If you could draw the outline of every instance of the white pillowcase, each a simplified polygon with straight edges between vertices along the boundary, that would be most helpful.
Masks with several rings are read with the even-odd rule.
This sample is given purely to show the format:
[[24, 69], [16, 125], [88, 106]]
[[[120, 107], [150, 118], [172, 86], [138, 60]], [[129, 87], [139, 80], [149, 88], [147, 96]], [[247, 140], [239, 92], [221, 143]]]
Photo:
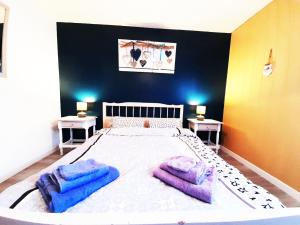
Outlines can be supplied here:
[[144, 122], [145, 118], [129, 117], [112, 117], [112, 127], [115, 128], [133, 127], [142, 127], [144, 126]]
[[112, 117], [112, 127], [115, 128], [134, 127], [144, 127], [144, 123], [147, 119], [148, 120], [150, 125], [150, 128], [174, 128], [178, 127], [180, 128], [182, 127], [182, 123], [180, 119], [178, 118], [155, 118], [135, 117]]
[[150, 128], [171, 128], [182, 127], [182, 123], [180, 119], [178, 118], [148, 118], [150, 124]]

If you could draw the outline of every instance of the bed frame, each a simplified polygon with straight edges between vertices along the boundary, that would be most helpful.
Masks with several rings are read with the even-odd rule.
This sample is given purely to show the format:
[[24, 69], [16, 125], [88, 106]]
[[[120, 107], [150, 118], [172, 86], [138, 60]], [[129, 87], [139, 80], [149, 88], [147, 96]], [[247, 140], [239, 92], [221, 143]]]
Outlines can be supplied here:
[[[143, 117], [144, 118], [160, 118], [162, 119], [175, 118], [179, 120], [182, 127], [183, 119], [183, 105], [171, 105], [159, 103], [149, 103], [135, 102], [113, 103], [103, 102], [102, 112], [103, 116], [103, 125], [106, 118], [111, 118], [115, 116], [124, 117], [139, 118]], [[110, 112], [109, 114], [108, 109]]]
[[300, 217], [300, 208], [290, 208], [275, 210], [256, 210], [240, 211], [238, 212], [230, 210], [222, 211], [201, 211], [185, 213], [178, 212], [170, 213], [140, 213], [136, 214], [132, 213], [124, 214], [120, 213], [116, 214], [108, 213], [104, 214], [96, 213], [91, 214], [87, 213], [41, 213], [27, 212], [4, 208], [0, 208], [0, 225], [34, 225], [51, 224], [70, 225], [107, 224], [126, 225], [130, 224], [135, 225], [141, 224], [174, 225], [182, 225], [186, 224], [201, 225], [299, 225]]
[[[175, 225], [179, 224], [218, 225], [300, 225], [300, 208], [289, 208], [273, 210], [243, 210], [238, 212], [230, 210], [230, 205], [227, 211], [218, 210], [190, 212], [158, 213], [140, 213], [136, 214], [132, 213], [127, 214], [119, 213], [115, 214], [109, 213], [94, 213], [90, 214], [86, 213], [38, 213], [21, 211], [14, 209], [0, 208], [0, 225], [18, 225], [49, 224], [70, 224], [68, 225], [83, 224], [131, 224], [135, 225], [140, 224]], [[183, 121], [183, 105], [170, 105], [154, 103], [140, 103], [136, 102], [116, 103], [111, 103], [103, 102], [103, 119], [115, 116], [123, 116], [127, 117], [129, 109], [133, 110], [134, 117], [154, 117], [154, 115], [161, 115], [157, 118], [177, 118]], [[167, 108], [167, 117], [163, 117], [162, 112], [162, 108]], [[121, 115], [121, 107], [125, 107], [125, 115]], [[107, 108], [114, 107], [116, 109], [110, 110], [111, 114], [108, 113]], [[146, 111], [146, 115], [142, 115], [142, 107]], [[169, 109], [173, 109], [174, 113], [168, 113]], [[179, 109], [179, 114], [174, 112]], [[135, 116], [136, 109], [138, 116]], [[150, 111], [155, 111], [151, 115]]]

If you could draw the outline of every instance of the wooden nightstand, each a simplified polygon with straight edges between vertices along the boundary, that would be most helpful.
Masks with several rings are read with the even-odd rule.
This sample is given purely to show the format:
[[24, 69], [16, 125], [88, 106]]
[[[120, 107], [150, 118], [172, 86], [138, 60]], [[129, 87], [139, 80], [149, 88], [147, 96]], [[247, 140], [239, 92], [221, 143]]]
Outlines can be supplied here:
[[[220, 148], [219, 141], [219, 135], [221, 128], [221, 126], [222, 122], [211, 119], [205, 119], [202, 121], [195, 119], [188, 119], [189, 129], [193, 129], [195, 134], [196, 135], [197, 135], [197, 131], [204, 131], [208, 132], [208, 141], [202, 141], [210, 147], [210, 148], [215, 149], [217, 154]], [[216, 133], [216, 143], [213, 143], [211, 140], [211, 131], [215, 131]]]
[[[66, 116], [58, 120], [58, 124], [60, 140], [59, 149], [60, 147], [60, 154], [63, 155], [63, 148], [74, 148], [80, 145], [88, 139], [89, 137], [88, 131], [90, 127], [93, 127], [93, 135], [95, 134], [96, 118], [98, 117], [93, 116], [89, 116], [81, 118], [80, 118], [76, 116]], [[73, 129], [85, 129], [85, 139], [73, 139]], [[67, 142], [63, 142], [63, 136], [62, 129], [64, 129], [65, 128], [70, 129], [70, 138]]]

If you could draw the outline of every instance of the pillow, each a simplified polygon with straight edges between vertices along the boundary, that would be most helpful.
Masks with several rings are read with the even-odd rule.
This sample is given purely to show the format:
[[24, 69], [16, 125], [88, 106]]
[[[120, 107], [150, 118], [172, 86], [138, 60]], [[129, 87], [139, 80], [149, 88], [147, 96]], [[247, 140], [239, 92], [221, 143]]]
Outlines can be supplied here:
[[112, 126], [112, 119], [110, 118], [105, 118], [103, 124], [103, 128], [111, 128]]
[[144, 128], [149, 128], [150, 127], [150, 123], [148, 119], [147, 119], [145, 120], [144, 121]]
[[144, 118], [130, 117], [113, 117], [112, 120], [112, 127], [115, 128], [133, 127], [144, 127]]
[[153, 118], [135, 117], [112, 117], [112, 127], [115, 128], [135, 127], [139, 127], [144, 128], [142, 127], [159, 128], [171, 128], [182, 127], [182, 123], [180, 119], [178, 118]]
[[182, 127], [182, 124], [180, 119], [178, 118], [149, 118], [150, 127], [153, 128], [171, 128]]

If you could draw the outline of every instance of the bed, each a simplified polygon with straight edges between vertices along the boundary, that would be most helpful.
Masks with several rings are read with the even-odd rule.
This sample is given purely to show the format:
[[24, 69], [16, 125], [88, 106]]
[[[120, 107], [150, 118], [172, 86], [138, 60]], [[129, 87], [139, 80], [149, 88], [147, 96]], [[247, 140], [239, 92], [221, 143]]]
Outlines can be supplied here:
[[[183, 106], [151, 103], [103, 103], [103, 124], [111, 123], [108, 127], [100, 130], [86, 142], [69, 153], [53, 164], [34, 175], [8, 188], [0, 194], [0, 224], [130, 224], [182, 224], [186, 223], [205, 224], [287, 224], [292, 225], [300, 224], [300, 210], [296, 208], [287, 208], [273, 195], [261, 187], [253, 183], [245, 177], [234, 167], [228, 164], [203, 143], [200, 139], [187, 129], [182, 128], [183, 114]], [[85, 200], [70, 208], [64, 213], [48, 213], [44, 202], [39, 191], [35, 187], [35, 183], [41, 174], [53, 171], [57, 166], [91, 158], [114, 166], [120, 170], [120, 177], [115, 181], [94, 193]], [[203, 160], [206, 164], [215, 166], [217, 171], [217, 179], [212, 204], [205, 203], [189, 196], [165, 184], [152, 176], [153, 170], [164, 160], [175, 155], [182, 155]], [[150, 125], [145, 128], [145, 120]]]

